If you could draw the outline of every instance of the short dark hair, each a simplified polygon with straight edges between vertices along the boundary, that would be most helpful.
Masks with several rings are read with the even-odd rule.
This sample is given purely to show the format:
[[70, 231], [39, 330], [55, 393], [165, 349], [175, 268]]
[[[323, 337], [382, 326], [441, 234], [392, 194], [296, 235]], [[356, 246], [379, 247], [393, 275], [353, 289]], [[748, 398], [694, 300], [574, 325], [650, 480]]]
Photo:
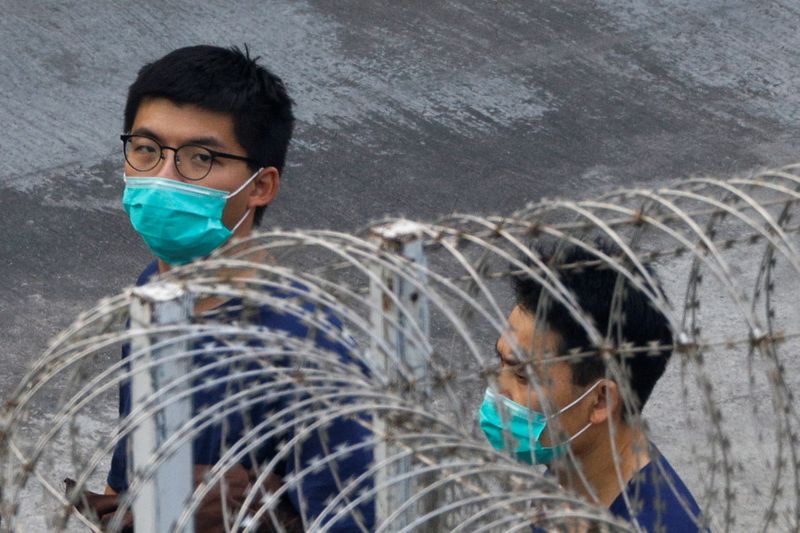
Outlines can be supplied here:
[[[293, 104], [281, 79], [257, 62], [259, 57], [251, 58], [247, 46], [243, 53], [238, 47], [226, 48], [208, 45], [197, 45], [178, 49], [143, 67], [129, 89], [124, 116], [124, 130], [129, 133], [142, 101], [148, 98], [165, 98], [177, 104], [192, 104], [208, 110], [232, 114], [236, 139], [247, 152], [247, 156], [265, 167], [273, 166], [282, 171], [294, 125]], [[265, 206], [255, 210], [254, 224], [260, 224]]]
[[[655, 307], [649, 296], [634, 286], [595, 254], [572, 245], [552, 248], [538, 247], [534, 250], [546, 265], [555, 272], [566, 289], [571, 292], [584, 314], [589, 316], [600, 333], [604, 335], [608, 331], [610, 321], [614, 320], [610, 341], [617, 347], [628, 342], [637, 348], [651, 348], [617, 357], [637, 404], [633, 407], [640, 410], [648, 399], [657, 381], [663, 374], [671, 354], [672, 334], [667, 317]], [[583, 327], [576, 321], [566, 308], [549, 294], [545, 294], [544, 317], [539, 317], [558, 338], [560, 354], [567, 354], [570, 350], [589, 351], [596, 350]], [[573, 384], [585, 386], [605, 376], [605, 363], [600, 352], [570, 361]], [[534, 316], [543, 290], [542, 285], [528, 275], [515, 273], [512, 277], [517, 305]], [[590, 247], [612, 257], [621, 257], [621, 253], [602, 241]], [[619, 315], [612, 316], [612, 301], [619, 279], [622, 289]], [[654, 282], [658, 284], [651, 267], [643, 263]], [[664, 296], [659, 284], [652, 288], [655, 293]], [[525, 258], [526, 264], [532, 269], [530, 258]], [[654, 341], [659, 348], [652, 349]]]

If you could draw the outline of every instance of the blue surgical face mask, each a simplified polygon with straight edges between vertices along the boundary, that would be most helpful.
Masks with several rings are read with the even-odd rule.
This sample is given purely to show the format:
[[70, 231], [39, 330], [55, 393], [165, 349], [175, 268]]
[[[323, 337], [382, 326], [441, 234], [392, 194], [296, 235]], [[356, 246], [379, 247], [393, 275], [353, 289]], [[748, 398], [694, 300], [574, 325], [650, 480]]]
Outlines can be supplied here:
[[[540, 443], [541, 436], [547, 426], [548, 418], [545, 414], [535, 411], [515, 402], [504, 396], [487, 387], [483, 401], [478, 411], [480, 427], [493, 447], [500, 451], [510, 449], [518, 460], [531, 464], [549, 464], [554, 460], [564, 456], [568, 450], [569, 443], [589, 428], [592, 423], [587, 423], [583, 428], [573, 435], [568, 440], [551, 447], [545, 447]], [[575, 400], [550, 417], [552, 418], [567, 411], [588, 395], [600, 382], [599, 380]], [[533, 450], [530, 449], [533, 442]]]
[[253, 181], [260, 169], [232, 193], [211, 188], [160, 177], [136, 177], [124, 176], [125, 182], [123, 205], [130, 218], [132, 225], [155, 255], [170, 265], [179, 265], [188, 263], [194, 259], [206, 256], [226, 242], [244, 221], [249, 213], [249, 208], [231, 230], [222, 223], [222, 216], [227, 200], [237, 194]]

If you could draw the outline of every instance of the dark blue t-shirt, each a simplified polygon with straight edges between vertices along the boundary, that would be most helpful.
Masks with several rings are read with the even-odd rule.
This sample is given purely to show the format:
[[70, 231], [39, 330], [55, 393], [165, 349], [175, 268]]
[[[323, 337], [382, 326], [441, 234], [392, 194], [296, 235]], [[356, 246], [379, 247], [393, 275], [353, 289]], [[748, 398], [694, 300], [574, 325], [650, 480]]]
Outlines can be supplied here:
[[649, 464], [644, 467], [629, 481], [624, 492], [629, 498], [632, 509], [627, 507], [622, 492], [609, 508], [611, 513], [632, 523], [634, 516], [640, 528], [648, 532], [678, 533], [708, 531], [699, 527], [703, 523], [699, 507], [689, 490], [667, 460], [658, 450], [654, 450], [654, 455]]
[[[219, 461], [221, 450], [241, 442], [242, 435], [272, 414], [279, 412], [298, 399], [298, 394], [292, 394], [288, 385], [282, 389], [271, 387], [269, 398], [260, 399], [246, 408], [226, 415], [224, 423], [216, 422], [199, 431], [193, 442], [194, 463], [200, 465], [212, 465]], [[236, 370], [219, 362], [226, 354], [225, 343], [213, 338], [205, 338], [200, 341], [202, 348], [192, 360], [195, 367], [201, 368], [214, 364], [193, 385], [202, 380], [205, 384], [193, 393], [193, 406], [195, 414], [218, 403], [228, 396], [258, 385], [265, 377], [239, 380], [227, 379], [230, 372], [240, 370], [254, 370], [257, 376], [261, 367], [255, 362], [237, 366]], [[317, 432], [298, 445], [299, 454], [290, 453], [274, 472], [289, 475], [302, 470], [347, 443], [353, 444], [365, 441], [371, 436], [365, 427], [352, 419], [335, 418], [325, 430], [325, 444]], [[306, 515], [313, 520], [340, 490], [331, 468], [325, 467], [304, 475], [299, 490], [288, 490], [290, 500], [295, 509], [301, 509], [301, 496]], [[297, 317], [268, 306], [261, 306], [248, 321], [254, 325], [300, 339], [309, 339], [309, 327]], [[372, 448], [362, 447], [335, 461], [334, 468], [340, 482], [357, 477], [369, 468], [373, 459]], [[107, 482], [118, 493], [128, 488], [127, 471], [127, 435], [116, 445]], [[264, 438], [254, 454], [245, 455], [240, 462], [246, 468], [271, 459], [278, 453], [280, 441], [287, 441], [294, 436], [290, 432], [276, 437]], [[317, 347], [337, 354], [342, 363], [354, 365], [354, 371], [366, 373], [367, 369], [362, 365], [354, 363], [349, 351], [353, 348], [317, 332], [313, 339]], [[119, 413], [121, 419], [131, 412], [131, 393], [129, 380], [119, 386]], [[368, 531], [373, 528], [374, 508], [370, 501], [358, 507]], [[222, 313], [229, 319], [236, 320], [241, 308], [239, 300], [229, 300], [223, 307]], [[137, 279], [137, 286], [147, 283], [157, 272], [157, 261], [152, 261]], [[331, 531], [359, 531], [352, 518], [337, 521]], [[325, 313], [326, 319], [333, 327], [341, 328], [341, 322], [329, 313]], [[264, 289], [274, 298], [289, 298], [275, 289]], [[305, 312], [314, 312], [313, 303], [303, 303]], [[128, 357], [129, 348], [127, 344], [122, 351], [123, 360]], [[218, 378], [218, 384], [209, 383]], [[239, 352], [231, 349], [231, 355]], [[263, 434], [273, 428], [266, 428]]]

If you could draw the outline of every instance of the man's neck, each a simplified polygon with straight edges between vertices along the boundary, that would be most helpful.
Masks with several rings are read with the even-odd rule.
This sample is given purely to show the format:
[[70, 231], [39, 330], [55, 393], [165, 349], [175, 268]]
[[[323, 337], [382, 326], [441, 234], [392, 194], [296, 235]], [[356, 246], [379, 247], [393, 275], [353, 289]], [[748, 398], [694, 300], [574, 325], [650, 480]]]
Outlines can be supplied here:
[[[222, 305], [230, 299], [226, 297], [209, 296], [196, 300], [194, 309], [195, 313], [200, 313], [212, 310]], [[255, 273], [255, 269], [241, 268], [234, 269], [220, 269], [216, 272], [218, 277], [230, 281], [235, 279], [242, 280], [252, 277]], [[267, 262], [269, 255], [263, 250], [254, 250], [252, 253], [245, 254], [244, 258], [250, 261], [259, 262]], [[250, 223], [243, 224], [234, 234], [232, 238], [242, 239], [252, 234], [251, 221], [245, 221]], [[170, 270], [171, 266], [159, 258], [157, 262], [159, 274], [163, 274]], [[236, 253], [241, 254], [248, 249], [246, 246], [237, 246]]]
[[641, 431], [626, 424], [619, 424], [616, 428], [616, 433], [613, 444], [607, 429], [598, 429], [598, 437], [586, 452], [577, 457], [583, 475], [591, 490], [584, 483], [571, 461], [556, 470], [561, 485], [578, 493], [590, 502], [609, 507], [624, 489], [627, 484], [638, 471], [650, 462], [646, 437]]

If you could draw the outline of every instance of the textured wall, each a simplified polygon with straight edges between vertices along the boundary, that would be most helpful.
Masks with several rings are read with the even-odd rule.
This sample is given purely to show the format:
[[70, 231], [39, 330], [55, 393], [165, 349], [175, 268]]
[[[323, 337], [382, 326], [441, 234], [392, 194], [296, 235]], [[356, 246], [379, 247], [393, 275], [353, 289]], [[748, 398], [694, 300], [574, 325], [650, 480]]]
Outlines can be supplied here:
[[94, 301], [131, 283], [149, 255], [129, 226], [119, 203], [122, 190], [119, 132], [126, 88], [141, 65], [176, 47], [200, 42], [229, 45], [246, 43], [289, 84], [300, 121], [280, 197], [265, 219], [267, 225], [352, 229], [386, 213], [428, 218], [454, 210], [506, 213], [542, 196], [583, 196], [620, 185], [651, 184], [696, 173], [722, 174], [797, 160], [793, 127], [800, 115], [800, 95], [797, 86], [800, 11], [793, 0], [758, 3], [745, 0], [550, 2], [295, 1], [189, 2], [73, 2], [0, 0], [0, 73], [0, 151], [3, 163], [0, 175], [0, 314], [5, 370], [0, 377], [0, 395], [17, 381], [26, 363], [43, 349], [48, 339]]

